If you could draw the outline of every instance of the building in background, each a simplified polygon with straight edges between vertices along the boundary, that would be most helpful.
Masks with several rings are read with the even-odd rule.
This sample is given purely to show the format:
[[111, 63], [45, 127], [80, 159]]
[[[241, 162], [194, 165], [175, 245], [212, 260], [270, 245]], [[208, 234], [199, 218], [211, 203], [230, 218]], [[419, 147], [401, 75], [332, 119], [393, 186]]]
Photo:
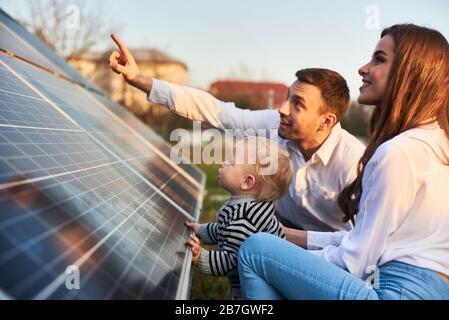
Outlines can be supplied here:
[[268, 82], [234, 81], [236, 80], [224, 80], [222, 81], [216, 81], [211, 84], [209, 90], [212, 95], [223, 101], [230, 101], [234, 102], [241, 107], [247, 107], [252, 109], [279, 108], [287, 96], [288, 88], [286, 85], [280, 83]]
[[[108, 60], [111, 50], [103, 53], [95, 53], [89, 52], [73, 58], [68, 62], [82, 73], [81, 74], [98, 85], [105, 90], [110, 93], [112, 99], [124, 105], [136, 115], [141, 116], [145, 114], [149, 111], [151, 104], [146, 100], [146, 96], [140, 91], [126, 84], [123, 77], [117, 75], [110, 70], [108, 64]], [[187, 79], [188, 67], [184, 63], [174, 59], [163, 53], [157, 50], [151, 49], [130, 49], [143, 75], [160, 79], [179, 84], [185, 84]], [[163, 108], [152, 108], [153, 115], [163, 113], [168, 111]]]

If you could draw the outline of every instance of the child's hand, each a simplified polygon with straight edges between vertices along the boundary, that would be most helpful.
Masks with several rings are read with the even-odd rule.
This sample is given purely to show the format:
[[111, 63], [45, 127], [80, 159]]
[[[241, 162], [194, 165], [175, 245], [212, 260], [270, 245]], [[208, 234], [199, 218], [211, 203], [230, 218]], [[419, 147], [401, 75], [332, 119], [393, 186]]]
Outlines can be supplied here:
[[200, 224], [186, 221], [185, 225], [189, 228], [195, 232], [195, 234], [199, 234], [200, 226]]
[[201, 247], [200, 240], [195, 235], [191, 235], [191, 238], [185, 243], [190, 246], [191, 246], [192, 250], [192, 263], [197, 266], [198, 265], [201, 252]]

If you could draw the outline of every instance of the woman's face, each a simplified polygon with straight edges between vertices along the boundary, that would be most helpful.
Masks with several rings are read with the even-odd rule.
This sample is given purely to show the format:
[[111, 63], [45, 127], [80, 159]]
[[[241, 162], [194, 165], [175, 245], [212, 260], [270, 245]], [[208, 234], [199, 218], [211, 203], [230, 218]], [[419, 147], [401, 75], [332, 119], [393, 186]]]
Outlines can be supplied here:
[[370, 61], [359, 69], [358, 72], [362, 77], [362, 82], [363, 84], [360, 88], [360, 94], [357, 101], [361, 104], [370, 105], [380, 105], [382, 102], [388, 77], [393, 61], [395, 52], [394, 51], [394, 43], [393, 39], [390, 35], [386, 35], [379, 40]]

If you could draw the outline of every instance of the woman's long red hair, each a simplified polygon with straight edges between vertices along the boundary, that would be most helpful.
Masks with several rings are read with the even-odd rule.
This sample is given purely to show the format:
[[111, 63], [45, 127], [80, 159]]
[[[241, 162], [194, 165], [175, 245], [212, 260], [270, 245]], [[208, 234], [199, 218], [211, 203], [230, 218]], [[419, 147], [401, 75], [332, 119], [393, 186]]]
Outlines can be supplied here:
[[[434, 30], [410, 24], [393, 25], [383, 31], [381, 37], [389, 35], [393, 38], [395, 46], [395, 57], [388, 78], [382, 103], [374, 109], [370, 125], [370, 132], [367, 147], [359, 163], [357, 177], [354, 182], [345, 188], [339, 196], [338, 202], [345, 216], [344, 222], [350, 220], [354, 223], [354, 217], [357, 213], [360, 200], [363, 191], [362, 184], [364, 169], [379, 145], [405, 131], [436, 120], [449, 138], [449, 44], [442, 34]], [[445, 163], [449, 165], [449, 155], [446, 155]]]

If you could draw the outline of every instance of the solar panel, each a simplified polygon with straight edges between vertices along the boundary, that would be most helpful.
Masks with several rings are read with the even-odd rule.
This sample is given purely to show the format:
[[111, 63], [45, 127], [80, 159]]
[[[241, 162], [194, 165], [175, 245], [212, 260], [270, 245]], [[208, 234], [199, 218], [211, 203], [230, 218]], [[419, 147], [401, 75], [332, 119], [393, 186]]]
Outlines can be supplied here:
[[2, 50], [6, 50], [20, 57], [40, 66], [62, 75], [68, 77], [93, 91], [99, 92], [104, 94], [103, 90], [86, 79], [60, 57], [50, 49], [36, 37], [24, 28], [0, 8], [0, 29], [1, 33], [0, 42], [0, 47]]
[[176, 155], [171, 155], [171, 146], [151, 129], [151, 128], [145, 125], [133, 115], [125, 110], [125, 109], [115, 102], [107, 98], [103, 95], [93, 94], [96, 98], [129, 125], [131, 129], [147, 139], [149, 141], [162, 152], [165, 156], [173, 158], [179, 166], [201, 184], [204, 184], [205, 175], [195, 166], [190, 165], [188, 159], [177, 158]]
[[[204, 186], [204, 174], [192, 165], [179, 166], [170, 159], [169, 145], [132, 115], [90, 86], [77, 82], [77, 77], [61, 77], [35, 66], [53, 67], [51, 60], [45, 57], [21, 59], [20, 50], [12, 38], [0, 40], [8, 44], [8, 51], [18, 48], [12, 55], [0, 55], [0, 296], [24, 299], [186, 299], [190, 276], [190, 254], [184, 245], [189, 232], [184, 225], [185, 220], [196, 220], [200, 212]], [[79, 275], [79, 287], [72, 288], [67, 284], [72, 266]]]
[[122, 158], [129, 164], [134, 164], [139, 173], [145, 173], [160, 178], [153, 180], [160, 188], [163, 183], [168, 191], [173, 184], [178, 191], [172, 191], [174, 197], [179, 190], [183, 190], [186, 205], [191, 213], [200, 202], [197, 197], [201, 195], [199, 183], [190, 177], [180, 173], [167, 157], [163, 160], [157, 153], [157, 148], [148, 143], [144, 143], [144, 139], [138, 140], [133, 132], [112, 113], [105, 112], [105, 108], [98, 106], [87, 91], [62, 79], [54, 77], [47, 73], [36, 68], [32, 68], [20, 61], [10, 61], [10, 65], [16, 72], [33, 86], [48, 97], [64, 112], [84, 129], [91, 137]]

